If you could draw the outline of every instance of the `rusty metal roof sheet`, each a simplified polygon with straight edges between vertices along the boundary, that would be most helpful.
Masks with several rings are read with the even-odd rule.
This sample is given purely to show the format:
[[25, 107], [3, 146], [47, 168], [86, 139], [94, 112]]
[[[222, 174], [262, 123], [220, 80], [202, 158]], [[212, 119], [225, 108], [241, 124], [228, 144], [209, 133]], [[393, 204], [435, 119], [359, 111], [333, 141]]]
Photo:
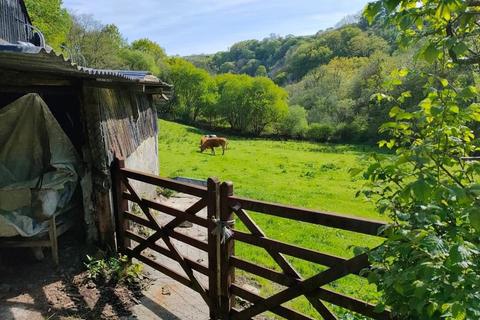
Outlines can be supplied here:
[[98, 79], [122, 82], [133, 82], [150, 86], [161, 86], [170, 88], [170, 85], [162, 81], [147, 71], [115, 70], [107, 70], [84, 67], [76, 65], [62, 55], [57, 55], [54, 51], [39, 47], [26, 43], [12, 44], [4, 42], [0, 42], [0, 68], [12, 70], [42, 72], [56, 74], [73, 77]]

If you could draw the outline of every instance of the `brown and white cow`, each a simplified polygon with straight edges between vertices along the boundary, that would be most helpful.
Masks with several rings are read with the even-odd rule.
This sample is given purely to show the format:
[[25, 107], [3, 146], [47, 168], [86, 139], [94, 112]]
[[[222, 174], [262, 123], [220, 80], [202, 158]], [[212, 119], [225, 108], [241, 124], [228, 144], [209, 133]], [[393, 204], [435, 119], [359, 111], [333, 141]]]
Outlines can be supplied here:
[[227, 147], [228, 142], [226, 138], [219, 137], [215, 137], [203, 136], [200, 143], [200, 152], [202, 152], [207, 149], [211, 149], [213, 154], [215, 155], [215, 149], [213, 148], [222, 147], [222, 155], [224, 154]]

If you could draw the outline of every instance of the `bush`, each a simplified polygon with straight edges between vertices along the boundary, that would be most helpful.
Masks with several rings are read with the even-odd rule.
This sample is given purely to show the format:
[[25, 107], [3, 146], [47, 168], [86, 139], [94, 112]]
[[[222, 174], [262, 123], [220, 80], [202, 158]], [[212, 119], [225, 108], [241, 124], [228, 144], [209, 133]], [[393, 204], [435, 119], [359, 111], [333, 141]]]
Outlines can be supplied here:
[[311, 124], [307, 132], [307, 137], [308, 139], [320, 142], [326, 142], [330, 140], [334, 131], [334, 127], [333, 126], [329, 124], [324, 124], [314, 123], [312, 124]]
[[281, 122], [279, 126], [279, 130], [282, 135], [288, 136], [296, 138], [303, 137], [308, 127], [308, 124], [306, 118], [307, 114], [304, 108], [300, 106], [291, 106], [289, 109], [288, 114]]
[[131, 283], [139, 279], [143, 268], [141, 264], [131, 262], [127, 256], [119, 255], [101, 259], [96, 259], [87, 255], [87, 261], [86, 265], [89, 278], [97, 282], [104, 284], [115, 285], [120, 282], [124, 282]]
[[351, 124], [341, 123], [335, 127], [332, 139], [332, 141], [337, 142], [348, 142], [352, 141], [355, 136], [357, 130], [356, 126], [355, 126]]

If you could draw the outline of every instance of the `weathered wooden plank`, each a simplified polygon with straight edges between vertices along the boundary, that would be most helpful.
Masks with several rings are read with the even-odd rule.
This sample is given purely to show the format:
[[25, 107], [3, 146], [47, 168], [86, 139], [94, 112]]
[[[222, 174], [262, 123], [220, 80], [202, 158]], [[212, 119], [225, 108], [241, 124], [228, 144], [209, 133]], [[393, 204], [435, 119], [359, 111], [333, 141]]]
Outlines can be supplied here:
[[117, 239], [117, 249], [120, 253], [124, 253], [126, 248], [131, 245], [125, 237], [125, 230], [129, 230], [129, 223], [124, 218], [123, 213], [128, 210], [128, 201], [121, 196], [126, 189], [122, 181], [120, 169], [125, 167], [125, 163], [124, 159], [119, 159], [115, 159], [111, 169], [112, 179], [113, 197], [113, 201], [115, 221], [115, 227]]
[[233, 236], [236, 240], [267, 249], [312, 262], [327, 266], [333, 267], [346, 261], [345, 259], [335, 256], [318, 252], [313, 250], [292, 245], [276, 240], [256, 236], [236, 230], [235, 230]]
[[130, 169], [121, 169], [122, 173], [127, 177], [135, 180], [174, 190], [180, 192], [193, 195], [199, 197], [207, 197], [207, 188], [191, 184], [179, 182], [172, 179], [164, 178]]
[[127, 255], [140, 261], [148, 265], [158, 271], [186, 286], [194, 290], [195, 290], [190, 280], [182, 275], [173, 270], [154, 261], [138, 253], [134, 253], [133, 249], [127, 248], [126, 251]]
[[394, 319], [389, 311], [384, 311], [380, 313], [375, 312], [375, 306], [371, 304], [364, 301], [347, 296], [327, 289], [319, 288], [313, 295], [318, 298], [336, 305], [371, 318], [379, 320], [389, 320]]
[[[313, 318], [307, 316], [289, 308], [281, 306], [274, 307], [270, 311], [280, 316], [290, 320], [313, 320]], [[252, 303], [258, 303], [264, 301], [264, 298], [254, 293], [235, 284], [232, 284], [231, 289], [233, 294]], [[236, 315], [242, 311], [238, 311], [232, 314], [232, 319], [238, 319]]]
[[[141, 199], [141, 202], [146, 206], [151, 209], [156, 210], [169, 215], [176, 217], [182, 217], [183, 220], [186, 220], [201, 226], [204, 227], [208, 227], [208, 220], [191, 214], [186, 214], [182, 211], [147, 199]], [[122, 195], [128, 200], [137, 203], [137, 199], [127, 192]]]
[[[277, 263], [281, 268], [285, 274], [300, 280], [301, 276], [288, 261], [287, 261], [283, 255], [274, 249], [270, 248], [265, 248], [270, 255]], [[262, 230], [256, 224], [244, 210], [240, 208], [234, 208], [237, 215], [241, 220], [247, 227], [252, 234], [260, 238], [265, 238], [266, 236]], [[329, 320], [335, 320], [336, 318], [332, 312], [319, 300], [306, 295], [307, 298], [314, 308], [321, 314], [324, 319]]]
[[[230, 292], [231, 284], [235, 282], [235, 277], [234, 268], [230, 262], [230, 257], [234, 255], [234, 238], [225, 239], [225, 242], [221, 243], [220, 250], [220, 291], [221, 309], [220, 314], [222, 319], [228, 319], [228, 316], [235, 302], [234, 297]], [[228, 203], [228, 197], [233, 195], [233, 184], [230, 182], [223, 182], [220, 187], [220, 220], [223, 222], [234, 221], [234, 214]], [[216, 236], [221, 238], [221, 234]]]
[[[188, 258], [183, 256], [185, 260], [191, 268], [207, 276], [209, 275], [209, 271], [208, 267], [200, 264]], [[167, 249], [156, 244], [150, 244], [146, 247], [169, 258], [176, 261], [174, 254]], [[147, 240], [147, 239], [129, 231], [125, 231], [125, 236], [134, 241], [139, 243]]]
[[[314, 297], [331, 303], [347, 309], [375, 319], [381, 319], [383, 320], [390, 319], [390, 313], [386, 311], [379, 313], [374, 312], [375, 306], [364, 301], [351, 297], [323, 288], [319, 288], [311, 295]], [[291, 286], [302, 281], [291, 277], [290, 277], [282, 273], [260, 266], [236, 257], [232, 257], [231, 260], [232, 264], [237, 268], [269, 280], [284, 286]]]
[[290, 287], [268, 298], [263, 301], [248, 308], [242, 311], [238, 315], [238, 319], [249, 319], [255, 316], [282, 304], [286, 302], [294, 299], [299, 296], [314, 292], [317, 289], [350, 273], [354, 273], [358, 272], [369, 265], [368, 261], [368, 257], [366, 254], [362, 254], [316, 275]]
[[360, 233], [372, 235], [377, 235], [380, 228], [386, 225], [386, 222], [364, 219], [356, 217], [331, 213], [327, 213], [311, 210], [290, 206], [282, 205], [243, 198], [235, 196], [230, 196], [229, 201], [231, 206], [235, 207], [239, 205], [243, 209], [289, 219], [311, 223]]
[[[203, 251], [208, 252], [208, 245], [207, 243], [178, 232], [174, 230], [169, 230], [167, 233], [170, 237], [190, 245], [198, 249]], [[147, 220], [133, 214], [129, 212], [124, 212], [124, 218], [141, 225], [151, 229], [155, 230], [155, 227]]]
[[[210, 307], [210, 319], [218, 319], [220, 315], [220, 308], [221, 302], [219, 293], [221, 289], [220, 284], [220, 243], [217, 237], [214, 233], [215, 228], [215, 224], [209, 224], [208, 231], [208, 264], [210, 272], [208, 276], [209, 277]], [[207, 209], [207, 220], [212, 221], [215, 219], [220, 219], [220, 184], [217, 178], [208, 178], [207, 183], [208, 194], [207, 201], [208, 202]]]

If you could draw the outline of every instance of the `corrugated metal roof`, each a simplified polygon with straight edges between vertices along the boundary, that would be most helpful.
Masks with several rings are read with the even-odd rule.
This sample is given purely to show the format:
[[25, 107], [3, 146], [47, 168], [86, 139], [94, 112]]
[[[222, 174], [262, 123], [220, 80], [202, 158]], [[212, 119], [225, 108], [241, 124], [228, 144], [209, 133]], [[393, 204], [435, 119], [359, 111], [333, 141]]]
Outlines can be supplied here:
[[0, 42], [0, 68], [23, 71], [33, 71], [60, 74], [73, 77], [103, 79], [108, 80], [124, 82], [134, 82], [152, 86], [159, 86], [170, 87], [172, 86], [160, 80], [149, 72], [145, 71], [117, 70], [107, 70], [84, 67], [76, 65], [62, 55], [57, 55], [54, 51], [32, 45], [28, 43], [10, 44], [11, 43]]

